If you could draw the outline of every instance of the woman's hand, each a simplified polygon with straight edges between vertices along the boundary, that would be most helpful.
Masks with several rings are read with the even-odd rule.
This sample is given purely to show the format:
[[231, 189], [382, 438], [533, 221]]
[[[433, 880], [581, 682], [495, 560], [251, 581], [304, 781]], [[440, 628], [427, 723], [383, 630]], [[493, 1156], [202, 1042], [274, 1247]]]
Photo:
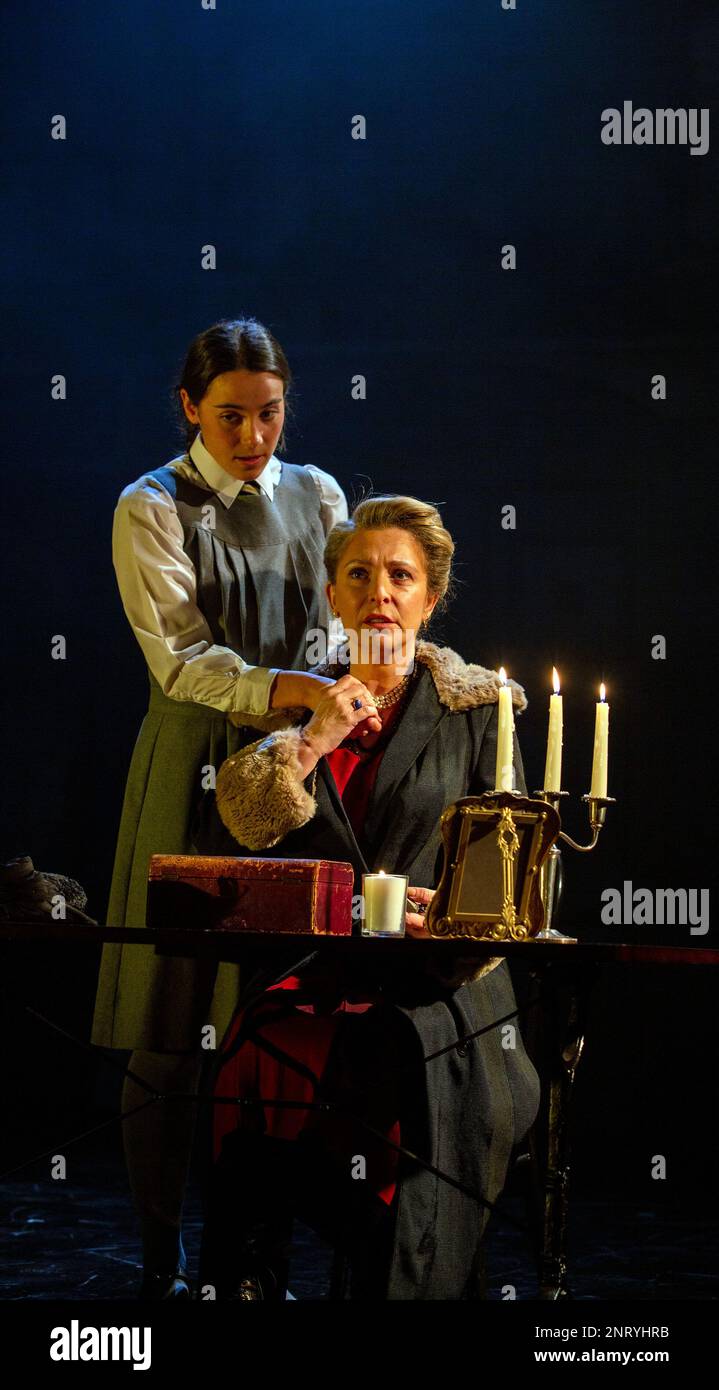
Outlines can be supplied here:
[[315, 709], [326, 688], [331, 687], [334, 683], [333, 679], [304, 672], [288, 671], [279, 671], [275, 677], [271, 689], [269, 704], [270, 709], [306, 708]]
[[[424, 914], [408, 910], [405, 915], [406, 934], [415, 937], [429, 937], [429, 932], [426, 926]], [[429, 905], [434, 895], [434, 890], [422, 887], [408, 887], [407, 898], [417, 904]]]
[[302, 731], [303, 738], [320, 758], [331, 752], [361, 724], [366, 726], [368, 732], [381, 732], [382, 725], [373, 697], [365, 685], [349, 674], [342, 677], [323, 690], [311, 718]]

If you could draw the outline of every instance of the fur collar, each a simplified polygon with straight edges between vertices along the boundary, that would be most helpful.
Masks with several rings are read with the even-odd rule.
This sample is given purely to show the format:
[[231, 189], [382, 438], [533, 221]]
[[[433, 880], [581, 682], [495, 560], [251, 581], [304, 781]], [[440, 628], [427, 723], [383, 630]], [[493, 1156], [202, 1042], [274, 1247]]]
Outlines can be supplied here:
[[[460, 655], [447, 647], [443, 647], [418, 639], [415, 650], [416, 660], [429, 668], [440, 702], [454, 712], [460, 712], [498, 701], [501, 682], [497, 672], [474, 663], [466, 663]], [[305, 710], [274, 710], [266, 715], [237, 714], [230, 716], [231, 722], [270, 731], [301, 722]], [[347, 672], [347, 666], [329, 658], [312, 669], [313, 674], [339, 676]], [[510, 678], [507, 683], [512, 693], [512, 704], [519, 713], [526, 709], [528, 703], [523, 687]]]
[[[429, 667], [440, 701], [454, 711], [461, 711], [498, 701], [501, 682], [497, 672], [474, 663], [466, 663], [461, 656], [448, 647], [440, 647], [419, 639], [416, 644], [416, 659]], [[528, 703], [523, 687], [509, 678], [507, 684], [511, 690], [513, 706], [520, 712], [527, 708]]]
[[[418, 639], [415, 648], [416, 660], [429, 668], [440, 702], [454, 712], [462, 711], [498, 701], [501, 682], [497, 672], [477, 664], [466, 663], [460, 655], [451, 649]], [[511, 690], [513, 705], [520, 711], [524, 710], [528, 703], [523, 687], [510, 679], [507, 683]], [[318, 675], [346, 673], [347, 667], [329, 659], [313, 668], [313, 673]]]

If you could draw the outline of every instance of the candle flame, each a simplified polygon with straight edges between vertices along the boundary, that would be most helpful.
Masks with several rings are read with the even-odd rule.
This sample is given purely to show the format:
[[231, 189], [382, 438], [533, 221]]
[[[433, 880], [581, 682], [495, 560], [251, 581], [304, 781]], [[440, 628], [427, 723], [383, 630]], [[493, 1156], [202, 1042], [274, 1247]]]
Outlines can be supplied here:
[[606, 688], [603, 682], [600, 685], [600, 701], [604, 702], [606, 698]]
[[381, 870], [378, 871], [379, 876], [386, 876], [385, 873], [385, 871]]
[[558, 671], [554, 666], [552, 674], [554, 693], [559, 695], [560, 689], [560, 681]]
[[500, 667], [499, 672], [499, 677], [502, 684], [505, 685], [507, 684], [507, 679], [506, 672], [504, 667]]

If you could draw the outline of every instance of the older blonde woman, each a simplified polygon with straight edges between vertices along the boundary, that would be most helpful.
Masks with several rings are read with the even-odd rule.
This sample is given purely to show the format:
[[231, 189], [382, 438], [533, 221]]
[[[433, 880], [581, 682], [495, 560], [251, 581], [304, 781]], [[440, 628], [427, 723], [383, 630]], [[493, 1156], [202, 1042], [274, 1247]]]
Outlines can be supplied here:
[[[409, 875], [410, 898], [421, 907], [430, 900], [442, 863], [440, 817], [446, 806], [460, 797], [494, 788], [499, 675], [417, 635], [449, 591], [454, 544], [435, 507], [409, 497], [368, 498], [329, 533], [325, 551], [328, 599], [349, 637], [350, 669], [339, 660], [317, 669], [337, 680], [322, 693], [314, 711], [261, 739], [248, 728], [247, 745], [223, 763], [204, 821], [203, 850], [350, 861], [361, 891], [361, 873], [379, 870]], [[350, 980], [315, 1012], [300, 993], [301, 1008], [291, 1009], [287, 989], [264, 994], [262, 1023], [241, 1047], [248, 1019], [238, 1015], [225, 1040], [217, 1082], [219, 1090], [305, 1099], [331, 1075], [333, 1095], [351, 1106], [364, 1124], [340, 1138], [322, 1121], [334, 1203], [356, 1208], [358, 1186], [364, 1190], [349, 1246], [354, 1263], [356, 1296], [368, 1298], [460, 1299], [478, 1297], [481, 1241], [488, 1215], [484, 1205], [405, 1157], [387, 1167], [387, 1148], [371, 1145], [366, 1124], [380, 1130], [491, 1203], [503, 1186], [512, 1149], [527, 1132], [538, 1109], [538, 1079], [517, 1031], [510, 1047], [492, 1027], [459, 1053], [448, 1051], [425, 1066], [422, 1060], [511, 1012], [516, 1005], [506, 964], [498, 961], [463, 983], [409, 970], [358, 1005]], [[319, 1137], [313, 1113], [267, 1107], [252, 1121], [218, 1105], [215, 1134], [218, 1163], [206, 1235], [206, 1275], [219, 1283], [220, 1296], [253, 1299], [281, 1294], [281, 1243], [268, 1211], [278, 1212], [282, 1155], [293, 1151], [292, 1172], [317, 1175], [316, 1160], [303, 1170], [297, 1142]], [[365, 1186], [350, 1179], [350, 1157], [370, 1151]], [[421, 912], [409, 911], [406, 928], [416, 936], [425, 932]], [[515, 737], [516, 786], [526, 791], [519, 748]], [[523, 689], [511, 682], [515, 709], [527, 707]], [[258, 1226], [258, 1193], [263, 1190], [266, 1211]]]

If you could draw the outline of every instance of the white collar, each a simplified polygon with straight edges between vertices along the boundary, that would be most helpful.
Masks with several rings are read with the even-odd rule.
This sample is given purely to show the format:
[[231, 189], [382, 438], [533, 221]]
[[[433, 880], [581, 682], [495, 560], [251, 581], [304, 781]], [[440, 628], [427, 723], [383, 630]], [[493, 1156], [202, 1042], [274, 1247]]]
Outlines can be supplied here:
[[[199, 432], [189, 450], [189, 458], [213, 491], [217, 493], [226, 508], [230, 508], [239, 492], [245, 487], [245, 482], [227, 473], [217, 462], [207, 449]], [[282, 462], [273, 454], [256, 481], [269, 500], [273, 500], [274, 488], [280, 480]]]

